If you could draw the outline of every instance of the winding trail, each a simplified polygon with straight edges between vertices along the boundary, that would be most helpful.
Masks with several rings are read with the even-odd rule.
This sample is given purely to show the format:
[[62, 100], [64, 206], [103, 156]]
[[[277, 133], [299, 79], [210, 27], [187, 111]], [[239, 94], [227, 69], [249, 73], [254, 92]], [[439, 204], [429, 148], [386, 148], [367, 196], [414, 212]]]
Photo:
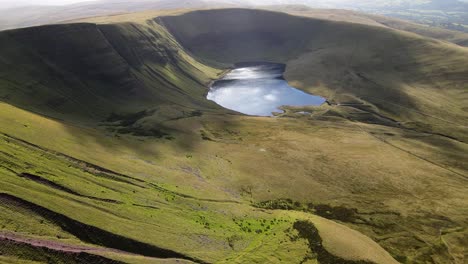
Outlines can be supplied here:
[[117, 254], [122, 256], [144, 258], [145, 260], [152, 261], [151, 263], [162, 263], [174, 261], [177, 263], [195, 263], [188, 260], [175, 258], [171, 259], [164, 258], [155, 258], [110, 248], [101, 247], [89, 245], [82, 245], [72, 244], [67, 242], [27, 236], [22, 234], [11, 232], [4, 232], [0, 231], [0, 245], [5, 244], [12, 243], [20, 245], [27, 245], [36, 248], [41, 248], [67, 255], [72, 254], [72, 255], [85, 253], [94, 256], [110, 263], [120, 263], [120, 261], [114, 261], [103, 256], [104, 253], [110, 253]]
[[44, 238], [29, 237], [21, 234], [10, 232], [0, 232], [0, 242], [13, 242], [23, 244], [27, 244], [34, 247], [40, 247], [62, 252], [67, 253], [103, 253], [107, 252], [112, 253], [116, 253], [135, 256], [140, 256], [140, 255], [124, 251], [108, 248], [92, 246], [82, 245], [76, 245], [65, 242], [54, 240], [42, 239]]

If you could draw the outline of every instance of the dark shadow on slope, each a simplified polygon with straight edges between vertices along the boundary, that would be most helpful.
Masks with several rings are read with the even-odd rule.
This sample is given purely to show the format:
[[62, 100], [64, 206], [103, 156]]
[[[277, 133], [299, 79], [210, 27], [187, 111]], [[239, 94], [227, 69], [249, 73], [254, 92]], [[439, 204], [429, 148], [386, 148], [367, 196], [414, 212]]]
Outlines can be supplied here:
[[347, 260], [341, 258], [333, 255], [326, 250], [322, 243], [322, 240], [317, 229], [314, 224], [308, 221], [296, 221], [293, 226], [293, 227], [298, 233], [297, 237], [291, 238], [294, 240], [301, 239], [305, 239], [308, 241], [310, 252], [312, 256], [307, 256], [303, 259], [301, 263], [303, 263], [310, 259], [314, 259], [315, 255], [319, 263], [328, 264], [372, 264], [373, 262], [366, 261], [360, 260], [359, 261]]
[[109, 199], [105, 199], [97, 197], [85, 195], [80, 194], [73, 190], [58, 184], [52, 181], [48, 180], [36, 175], [28, 173], [22, 173], [17, 176], [31, 180], [40, 184], [42, 184], [52, 188], [58, 190], [77, 196], [99, 201], [116, 204], [122, 204], [122, 202], [115, 200]]
[[69, 162], [73, 163], [76, 167], [97, 176], [124, 183], [140, 187], [139, 183], [143, 183], [144, 181], [140, 179], [132, 177], [116, 172], [82, 160], [77, 159], [62, 153], [59, 153], [25, 141], [6, 134], [1, 133], [5, 136], [9, 138], [9, 140], [13, 140], [27, 147], [35, 148], [37, 149], [64, 159]]
[[12, 203], [31, 210], [59, 226], [65, 231], [77, 237], [82, 241], [110, 248], [118, 249], [124, 251], [151, 257], [162, 258], [174, 258], [185, 259], [201, 263], [205, 263], [203, 261], [166, 249], [160, 248], [156, 246], [140, 242], [135, 240], [111, 233], [102, 229], [79, 222], [68, 217], [17, 197], [10, 195], [11, 194], [0, 193], [0, 200], [4, 203]]
[[25, 243], [18, 242], [5, 239], [0, 239], [0, 255], [8, 256], [9, 255], [17, 257], [21, 260], [25, 260], [36, 261], [44, 263], [65, 264], [87, 264], [91, 263], [96, 264], [125, 264], [124, 262], [113, 260], [105, 257], [84, 252], [78, 252], [80, 253], [62, 251], [50, 249], [46, 247], [38, 247]]
[[321, 33], [326, 22], [307, 18], [291, 16], [283, 13], [246, 9], [223, 9], [221, 10], [214, 10], [196, 11], [177, 16], [160, 17], [156, 21], [167, 28], [180, 44], [193, 55], [203, 61], [207, 60], [225, 64], [231, 64], [248, 61], [269, 61], [284, 62], [305, 52], [311, 40]]
[[98, 118], [111, 109], [118, 107], [124, 109], [130, 105], [121, 103], [139, 100], [142, 105], [147, 104], [151, 97], [147, 87], [132, 73], [131, 69], [126, 63], [116, 52], [94, 24], [66, 24], [64, 25], [52, 25], [1, 32], [2, 46], [0, 54], [2, 61], [0, 68], [3, 74], [0, 78], [2, 86], [2, 91], [8, 99], [3, 101], [16, 106], [44, 114], [62, 118], [70, 118], [93, 119]]

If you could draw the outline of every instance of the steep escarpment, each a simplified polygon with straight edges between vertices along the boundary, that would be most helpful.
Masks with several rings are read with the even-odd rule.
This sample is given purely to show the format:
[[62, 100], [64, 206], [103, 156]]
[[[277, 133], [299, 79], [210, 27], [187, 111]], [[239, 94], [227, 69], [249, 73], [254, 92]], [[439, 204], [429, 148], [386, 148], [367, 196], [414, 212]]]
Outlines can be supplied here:
[[233, 63], [247, 61], [279, 61], [284, 62], [300, 55], [307, 49], [313, 39], [324, 30], [325, 23], [322, 21], [292, 16], [282, 13], [255, 10], [237, 9], [225, 9], [209, 11], [195, 11], [180, 16], [162, 17], [160, 20], [186, 49], [199, 58], [225, 63]]
[[54, 25], [1, 32], [0, 70], [3, 101], [42, 114], [65, 118], [72, 116], [84, 119], [101, 119], [113, 111], [125, 112], [140, 111], [156, 105], [170, 102], [189, 105], [210, 106], [203, 99], [203, 86], [215, 75], [216, 71], [187, 58], [176, 43], [159, 33], [156, 28], [133, 24], [100, 26], [93, 24], [83, 24]]
[[[112, 47], [105, 37], [98, 29], [96, 25], [88, 24], [49, 26], [6, 32], [2, 32], [2, 88], [2, 97], [11, 103], [44, 113], [55, 112], [69, 114], [81, 111], [88, 115], [97, 116], [103, 113], [113, 100], [143, 96], [149, 92], [131, 73], [131, 69]], [[26, 105], [24, 101], [32, 97], [36, 99]]]

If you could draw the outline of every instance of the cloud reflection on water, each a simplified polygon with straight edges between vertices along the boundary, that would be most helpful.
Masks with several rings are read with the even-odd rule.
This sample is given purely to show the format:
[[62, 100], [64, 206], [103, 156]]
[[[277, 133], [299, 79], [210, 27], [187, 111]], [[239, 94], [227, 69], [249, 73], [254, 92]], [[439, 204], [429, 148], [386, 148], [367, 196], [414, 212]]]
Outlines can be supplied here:
[[308, 94], [292, 87], [282, 78], [284, 67], [280, 64], [270, 64], [264, 65], [245, 67], [235, 69], [228, 74], [222, 79], [215, 82], [208, 93], [207, 99], [214, 101], [223, 107], [249, 115], [267, 116], [271, 116], [273, 112], [283, 112], [277, 108], [284, 105], [298, 106], [315, 105], [320, 105], [324, 103], [325, 99], [321, 97]]

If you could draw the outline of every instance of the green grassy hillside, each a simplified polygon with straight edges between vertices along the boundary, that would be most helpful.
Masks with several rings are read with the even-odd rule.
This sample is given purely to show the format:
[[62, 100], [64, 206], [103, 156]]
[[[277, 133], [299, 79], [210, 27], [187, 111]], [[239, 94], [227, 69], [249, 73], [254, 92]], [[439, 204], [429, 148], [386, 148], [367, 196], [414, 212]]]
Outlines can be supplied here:
[[193, 105], [214, 107], [204, 99], [204, 85], [212, 78], [216, 77], [216, 70], [200, 64], [190, 58], [161, 30], [156, 27], [143, 27], [130, 24], [97, 26], [97, 24], [76, 24], [40, 27], [1, 32], [1, 55], [2, 61], [0, 65], [2, 87], [1, 96], [5, 101], [29, 110], [43, 114], [61, 118], [71, 115], [92, 120], [102, 120], [113, 112], [136, 112], [146, 110], [151, 106], [172, 103], [180, 104], [189, 107]]
[[[454, 45], [386, 28], [293, 16], [276, 12], [230, 9], [226, 10], [151, 12], [91, 19], [85, 23], [49, 26], [0, 32], [0, 208], [0, 263], [192, 263], [448, 263], [462, 263], [466, 252], [467, 198], [466, 131], [466, 49]], [[243, 116], [222, 108], [204, 98], [208, 84], [235, 61], [267, 60], [287, 63], [286, 78], [298, 88], [326, 96], [330, 103], [319, 107], [284, 107], [285, 113], [275, 118]]]

